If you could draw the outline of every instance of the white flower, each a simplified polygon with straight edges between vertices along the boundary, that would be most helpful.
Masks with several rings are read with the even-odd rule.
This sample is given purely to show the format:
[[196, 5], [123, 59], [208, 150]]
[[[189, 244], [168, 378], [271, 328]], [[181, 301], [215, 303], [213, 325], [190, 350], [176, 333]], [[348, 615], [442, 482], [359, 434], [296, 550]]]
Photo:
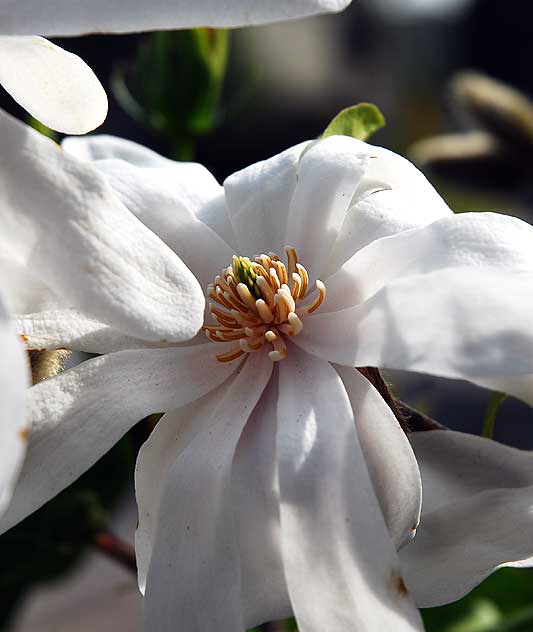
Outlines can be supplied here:
[[[420, 520], [421, 486], [417, 463], [409, 443], [382, 397], [354, 366], [399, 368], [476, 381], [506, 379], [533, 372], [533, 300], [530, 296], [533, 268], [533, 228], [517, 219], [489, 213], [454, 215], [418, 170], [391, 152], [343, 136], [300, 145], [229, 177], [221, 188], [200, 165], [171, 162], [133, 143], [105, 137], [66, 140], [63, 153], [51, 167], [57, 178], [41, 178], [34, 192], [47, 204], [58, 200], [58, 182], [66, 199], [92, 201], [85, 191], [99, 172], [114, 196], [183, 259], [218, 306], [218, 323], [187, 345], [166, 346], [141, 330], [126, 330], [102, 310], [86, 313], [99, 294], [67, 303], [20, 316], [18, 324], [30, 347], [65, 347], [104, 354], [30, 389], [31, 430], [28, 456], [12, 502], [0, 525], [7, 529], [73, 481], [137, 421], [151, 412], [166, 412], [140, 453], [136, 480], [140, 517], [137, 546], [141, 588], [145, 589], [147, 623], [158, 630], [238, 630], [294, 612], [302, 632], [328, 629], [415, 630], [421, 627], [419, 616], [405, 585], [396, 551], [409, 542]], [[529, 515], [514, 513], [518, 528], [507, 532], [507, 546], [486, 546], [492, 556], [480, 572], [477, 555], [472, 553], [474, 582], [509, 558], [500, 556], [525, 547]], [[274, 252], [282, 256], [288, 244], [287, 289], [276, 285], [286, 274], [275, 257], [258, 258], [269, 274], [243, 259], [232, 258]], [[110, 251], [123, 248], [121, 222], [134, 221], [119, 215], [108, 241], [104, 224], [99, 233]], [[403, 559], [409, 586], [417, 600], [420, 569], [415, 557]], [[31, 135], [32, 148], [47, 165], [52, 146]], [[162, 269], [146, 259], [145, 274], [156, 284]], [[145, 308], [142, 286], [135, 294], [139, 319]], [[136, 287], [114, 285], [124, 301]], [[506, 487], [520, 487], [509, 464]], [[428, 433], [428, 453], [443, 434]], [[156, 316], [147, 297], [147, 318]], [[62, 181], [75, 169], [79, 179]], [[309, 292], [300, 291], [308, 275]], [[99, 296], [102, 306], [112, 295]]]
[[0, 411], [0, 515], [3, 513], [10, 499], [25, 454], [28, 431], [26, 425], [26, 393], [29, 383], [27, 362], [25, 358], [24, 349], [7, 314], [4, 301], [0, 295]]
[[0, 0], [0, 83], [23, 108], [50, 128], [69, 134], [83, 134], [99, 126], [107, 115], [107, 97], [95, 74], [80, 58], [36, 35], [59, 36], [93, 33], [131, 32], [195, 27], [199, 26], [234, 27], [298, 18], [320, 13], [340, 11], [352, 0], [233, 0], [222, 2], [207, 0], [175, 0], [171, 3], [167, 0], [131, 0], [116, 2], [93, 0], [83, 3], [66, 0]]

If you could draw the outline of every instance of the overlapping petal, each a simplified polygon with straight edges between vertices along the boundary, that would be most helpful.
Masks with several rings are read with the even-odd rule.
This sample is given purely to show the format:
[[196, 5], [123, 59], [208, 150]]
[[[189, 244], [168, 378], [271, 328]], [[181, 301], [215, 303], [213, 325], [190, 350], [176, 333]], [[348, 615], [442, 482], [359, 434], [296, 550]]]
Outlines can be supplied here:
[[419, 523], [422, 501], [422, 487], [417, 462], [406, 436], [388, 405], [372, 384], [355, 369], [337, 365], [335, 368], [342, 380], [354, 412], [357, 433], [373, 485], [392, 539], [398, 549], [410, 541], [414, 536]]
[[84, 134], [99, 126], [106, 118], [108, 105], [106, 93], [91, 68], [81, 59], [41, 37], [31, 36], [9, 36], [0, 36], [0, 83], [22, 107], [34, 117], [52, 129], [69, 134]]
[[283, 253], [287, 223], [287, 214], [297, 182], [297, 173], [298, 161], [308, 143], [302, 143], [269, 159], [250, 166], [228, 177], [224, 182], [224, 187], [229, 217], [236, 239], [240, 254], [247, 256], [271, 252]]
[[291, 348], [288, 358], [280, 364], [277, 443], [280, 493], [280, 514], [284, 564], [289, 594], [299, 628], [303, 632], [352, 629], [415, 630], [422, 629], [421, 621], [401, 578], [399, 563], [372, 485], [355, 429], [354, 411], [341, 381], [333, 368], [323, 361]]
[[[191, 407], [170, 416], [156, 427], [153, 436], [142, 449], [137, 470], [137, 490], [140, 509], [140, 523], [137, 544], [143, 568], [149, 563], [145, 596], [145, 614], [148, 625], [164, 632], [179, 628], [198, 632], [217, 628], [233, 632], [241, 632], [244, 626], [241, 598], [240, 563], [234, 520], [231, 478], [234, 453], [241, 434], [271, 375], [272, 365], [262, 353], [252, 354], [232, 380]], [[151, 554], [147, 554], [147, 544], [142, 540], [153, 539]], [[173, 456], [165, 453], [165, 446], [173, 446]]]
[[300, 159], [297, 172], [298, 179], [288, 211], [287, 226], [284, 243], [297, 248], [300, 259], [304, 262], [311, 278], [320, 278], [329, 258], [330, 253], [354, 196], [366, 170], [369, 159], [367, 150], [372, 147], [359, 142], [352, 138], [341, 136], [334, 136], [310, 145]]
[[26, 452], [27, 430], [26, 407], [26, 392], [29, 380], [29, 370], [23, 347], [7, 314], [4, 304], [0, 297], [0, 403], [0, 514], [3, 513], [9, 501]]
[[253, 412], [241, 436], [234, 458], [232, 475], [233, 501], [236, 513], [239, 548], [241, 559], [242, 593], [242, 604], [246, 630], [264, 622], [284, 619], [292, 615], [283, 566], [279, 512], [279, 492], [276, 444], [278, 387], [275, 376], [270, 382]]
[[235, 365], [225, 365], [214, 362], [212, 344], [204, 344], [191, 347], [124, 351], [97, 357], [59, 375], [39, 383], [30, 389], [28, 421], [30, 431], [27, 457], [12, 501], [0, 524], [0, 531], [6, 530], [36, 509], [72, 482], [112, 447], [132, 426], [146, 415], [171, 409], [196, 399], [217, 386], [235, 370]]
[[0, 4], [0, 34], [79, 35], [97, 32], [130, 32], [204, 26], [217, 27], [231, 27], [265, 23], [298, 18], [321, 13], [341, 11], [352, 0], [286, 0], [282, 2], [266, 2], [262, 0], [196, 0], [192, 2], [185, 0], [153, 0], [148, 4], [142, 0], [131, 0], [119, 3], [112, 3], [101, 0], [52, 0], [44, 4], [39, 0], [3, 0]]
[[329, 300], [324, 313], [307, 317], [302, 334], [295, 338], [295, 342], [310, 352], [347, 366], [376, 366], [424, 372], [453, 378], [502, 377], [533, 372], [533, 337], [530, 325], [533, 314], [533, 300], [529, 291], [533, 278], [533, 228], [518, 219], [490, 213], [476, 213], [444, 218], [425, 227], [376, 241], [352, 257], [328, 282]]
[[0, 112], [0, 128], [4, 148], [0, 162], [0, 217], [2, 221], [1, 247], [3, 256], [29, 268], [36, 277], [40, 278], [71, 307], [77, 307], [87, 314], [130, 335], [151, 340], [182, 340], [192, 337], [202, 324], [204, 302], [203, 293], [195, 278], [175, 254], [153, 233], [128, 211], [103, 176], [95, 168], [68, 155], [48, 139]]
[[412, 434], [411, 440], [422, 474], [424, 500], [421, 524], [417, 537], [400, 553], [406, 582], [420, 607], [441, 605], [460, 598], [500, 566], [529, 558], [533, 553], [531, 534], [533, 527], [533, 454], [505, 446], [487, 439], [450, 431], [433, 431]]

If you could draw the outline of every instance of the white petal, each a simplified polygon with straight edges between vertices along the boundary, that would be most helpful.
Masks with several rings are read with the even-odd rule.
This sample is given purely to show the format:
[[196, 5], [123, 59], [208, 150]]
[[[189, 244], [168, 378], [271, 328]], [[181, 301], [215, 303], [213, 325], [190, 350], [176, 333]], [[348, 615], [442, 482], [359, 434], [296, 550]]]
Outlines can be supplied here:
[[239, 548], [241, 559], [242, 592], [245, 626], [248, 629], [265, 622], [285, 619], [292, 615], [285, 579], [281, 548], [281, 535], [279, 517], [279, 491], [276, 454], [277, 380], [271, 380], [260, 401], [254, 410], [242, 434], [235, 454], [232, 477], [233, 501], [237, 509]]
[[351, 257], [357, 252], [375, 240], [400, 233], [411, 229], [425, 226], [438, 219], [453, 214], [450, 210], [442, 204], [440, 198], [434, 201], [433, 205], [418, 206], [410, 193], [400, 190], [387, 189], [373, 192], [359, 201], [350, 208], [346, 215], [328, 262], [328, 267], [323, 279], [326, 279], [334, 273]]
[[337, 631], [352, 629], [379, 630], [422, 630], [422, 625], [418, 613], [404, 587], [397, 557], [372, 486], [355, 429], [354, 412], [342, 383], [334, 369], [325, 362], [291, 348], [288, 358], [280, 364], [277, 447], [281, 504], [280, 511], [285, 572], [292, 605], [300, 632]]
[[352, 257], [328, 282], [327, 288], [331, 295], [323, 310], [338, 309], [333, 313], [321, 313], [306, 317], [303, 331], [294, 342], [310, 352], [347, 366], [374, 366], [418, 371], [455, 378], [501, 377], [533, 372], [533, 335], [530, 324], [533, 318], [533, 298], [529, 290], [533, 281], [533, 228], [517, 219], [490, 213], [472, 213], [439, 220], [428, 226], [376, 241]]
[[273, 251], [282, 256], [285, 244], [285, 237], [288, 210], [297, 181], [297, 166], [299, 158], [307, 143], [301, 143], [265, 161], [257, 163], [228, 177], [224, 183], [225, 192], [229, 216], [241, 255], [252, 256]]
[[26, 431], [27, 427], [26, 412], [26, 394], [29, 383], [29, 372], [24, 350], [6, 313], [3, 304], [0, 298], [0, 397], [1, 401], [0, 410], [0, 515], [4, 511], [9, 501], [23, 461], [26, 450]]
[[30, 435], [27, 457], [11, 504], [0, 525], [0, 531], [5, 531], [39, 507], [72, 482], [109, 450], [134, 424], [147, 415], [184, 405], [216, 387], [235, 370], [235, 363], [219, 364], [212, 358], [213, 342], [203, 345], [170, 349], [124, 351], [92, 359], [58, 376], [39, 383], [30, 389], [29, 410]]
[[50, 128], [68, 134], [84, 134], [99, 126], [104, 120], [107, 114], [107, 97], [104, 90], [93, 71], [77, 56], [64, 50], [41, 37], [29, 36], [24, 37], [2, 36], [0, 40], [0, 83], [15, 100], [34, 117]]
[[347, 212], [353, 201], [353, 197], [360, 183], [367, 166], [369, 159], [366, 153], [358, 153], [362, 144], [352, 138], [341, 136], [333, 136], [312, 145], [302, 156], [298, 166], [298, 181], [290, 205], [285, 242], [297, 248], [299, 258], [303, 263], [312, 279], [321, 277]]
[[181, 163], [170, 160], [143, 146], [132, 141], [116, 137], [104, 135], [93, 135], [82, 137], [71, 137], [63, 140], [62, 147], [69, 153], [83, 160], [93, 161], [105, 171], [106, 160], [115, 159], [127, 162], [137, 167], [177, 167], [176, 178], [181, 178], [175, 194], [189, 198], [188, 208], [202, 221], [218, 234], [226, 243], [235, 248], [235, 240], [223, 197], [219, 195], [220, 187], [214, 177], [202, 165], [191, 163]]
[[125, 208], [104, 177], [95, 168], [68, 155], [48, 139], [0, 112], [0, 131], [3, 149], [0, 165], [0, 219], [2, 223], [0, 249], [5, 257], [23, 266], [27, 265], [33, 274], [60, 296], [65, 303], [129, 335], [150, 340], [182, 340], [192, 337], [202, 324], [204, 303], [203, 292], [192, 274], [169, 248]]
[[87, 317], [77, 310], [71, 309], [44, 311], [19, 316], [16, 320], [17, 331], [23, 338], [28, 349], [59, 349], [64, 348], [76, 351], [101, 354], [130, 349], [169, 346], [163, 343], [153, 343], [126, 335], [119, 331], [99, 321]]
[[412, 434], [411, 441], [421, 469], [424, 498], [422, 519], [417, 537], [400, 553], [406, 580], [419, 606], [431, 607], [459, 599], [500, 566], [530, 557], [533, 553], [531, 534], [533, 526], [533, 454], [505, 446], [487, 439], [450, 431], [432, 431]]
[[204, 289], [223, 268], [231, 264], [234, 251], [208, 226], [198, 219], [197, 212], [214, 198], [223, 198], [223, 189], [205, 168], [195, 163], [171, 163], [164, 167], [139, 167], [121, 160], [111, 159], [96, 161], [96, 165], [104, 174], [111, 186], [125, 206], [168, 245], [184, 262], [198, 280]]
[[422, 502], [422, 487], [417, 462], [406, 436], [388, 405], [370, 382], [358, 370], [338, 365], [335, 368], [342, 380], [350, 400], [352, 408], [356, 412], [355, 417], [357, 432], [376, 494], [385, 518], [386, 523], [396, 548], [400, 548], [412, 539], [418, 526]]
[[232, 27], [280, 21], [343, 10], [351, 0], [285, 0], [281, 2], [266, 2], [262, 0], [230, 0], [223, 2], [216, 0], [197, 0], [193, 3], [180, 1], [152, 0], [148, 6], [144, 0], [130, 0], [121, 3], [93, 0], [89, 3], [77, 2], [73, 4], [71, 0], [54, 0], [43, 3], [39, 0], [3, 0], [0, 6], [0, 32], [11, 34], [78, 35], [97, 32], [131, 32], [207, 26], [214, 27]]
[[144, 146], [133, 141], [113, 136], [96, 134], [82, 137], [67, 137], [62, 140], [61, 145], [66, 152], [84, 161], [97, 161], [111, 159], [119, 159], [139, 167], [164, 167], [174, 165], [173, 161]]
[[[233, 632], [243, 631], [243, 611], [241, 602], [240, 565], [234, 521], [231, 482], [232, 461], [239, 437], [270, 377], [273, 365], [264, 353], [256, 353], [248, 357], [241, 371], [230, 381], [189, 408], [156, 427], [154, 434], [142, 449], [137, 470], [137, 490], [140, 509], [140, 524], [137, 544], [143, 568], [149, 562], [145, 596], [146, 627], [163, 632], [179, 629], [198, 632], [217, 629]], [[173, 447], [174, 461], [167, 451]]]
[[0, 277], [2, 281], [2, 290], [10, 311], [14, 314], [26, 313], [58, 308], [62, 302], [40, 279], [35, 276], [27, 266], [16, 261], [11, 257], [4, 257], [0, 255]]

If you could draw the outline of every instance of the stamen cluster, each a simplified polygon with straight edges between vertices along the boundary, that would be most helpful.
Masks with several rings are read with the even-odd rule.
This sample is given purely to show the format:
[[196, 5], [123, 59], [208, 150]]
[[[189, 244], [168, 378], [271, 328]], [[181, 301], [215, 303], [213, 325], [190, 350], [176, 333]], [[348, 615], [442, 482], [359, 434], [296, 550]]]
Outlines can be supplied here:
[[283, 360], [288, 352], [283, 336], [297, 336], [303, 329], [302, 317], [318, 309], [324, 300], [326, 291], [323, 282], [316, 280], [318, 295], [312, 303], [297, 308], [297, 304], [307, 296], [309, 280], [307, 271], [298, 261], [296, 250], [286, 246], [287, 267], [275, 253], [258, 255], [252, 261], [247, 257], [233, 257], [233, 265], [224, 269], [207, 288], [207, 294], [217, 305], [210, 303], [210, 312], [216, 324], [203, 326], [207, 337], [214, 342], [235, 342], [239, 344], [227, 352], [216, 355], [218, 362], [229, 362], [247, 353], [258, 351], [267, 342], [274, 348], [269, 352], [270, 359], [275, 362]]

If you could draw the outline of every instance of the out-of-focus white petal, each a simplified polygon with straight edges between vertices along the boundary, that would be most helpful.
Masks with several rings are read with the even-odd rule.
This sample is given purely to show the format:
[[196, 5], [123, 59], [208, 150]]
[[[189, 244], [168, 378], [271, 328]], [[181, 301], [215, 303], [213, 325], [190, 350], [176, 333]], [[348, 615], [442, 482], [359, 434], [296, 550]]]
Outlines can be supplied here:
[[26, 450], [27, 432], [26, 407], [26, 393], [29, 382], [29, 370], [23, 347], [17, 336], [0, 297], [0, 475], [0, 514], [2, 514], [8, 504], [22, 464]]
[[423, 629], [420, 617], [401, 579], [400, 565], [373, 488], [356, 432], [353, 409], [340, 378], [328, 363], [291, 348], [288, 357], [280, 364], [277, 444], [280, 494], [280, 515], [285, 573], [291, 602], [300, 630], [307, 632], [350, 629], [410, 631]]
[[302, 143], [267, 160], [255, 164], [228, 177], [224, 183], [224, 187], [230, 221], [232, 225], [240, 255], [251, 256], [273, 251], [281, 256], [284, 249], [288, 210], [297, 181], [297, 167], [300, 156], [308, 143]]
[[303, 332], [293, 340], [309, 352], [348, 366], [375, 366], [424, 372], [448, 377], [469, 379], [518, 375], [533, 372], [533, 297], [529, 291], [533, 282], [533, 228], [518, 219], [490, 213], [473, 213], [442, 219], [428, 226], [376, 241], [355, 255], [328, 281], [327, 288], [330, 295], [319, 314], [306, 317]]
[[276, 442], [276, 427], [278, 387], [276, 379], [272, 379], [253, 412], [242, 434], [235, 454], [232, 477], [233, 501], [236, 508], [239, 546], [241, 558], [242, 592], [245, 628], [251, 628], [264, 622], [280, 620], [289, 617], [292, 613], [285, 579], [281, 549], [281, 536], [279, 516], [279, 487], [277, 477]]
[[365, 152], [358, 153], [358, 149], [371, 147], [345, 136], [332, 136], [310, 146], [300, 159], [297, 172], [298, 180], [291, 202], [288, 216], [285, 243], [296, 248], [299, 256], [312, 279], [321, 277], [347, 212], [353, 201], [353, 197], [366, 169], [369, 159]]
[[161, 412], [188, 403], [216, 387], [236, 369], [235, 363], [226, 366], [212, 359], [213, 345], [209, 343], [192, 347], [125, 351], [100, 356], [34, 386], [29, 390], [29, 438], [28, 453], [11, 503], [0, 524], [0, 531], [5, 531], [35, 510], [72, 482], [100, 458], [137, 422], [150, 413]]
[[236, 27], [294, 19], [323, 13], [338, 12], [345, 8], [352, 0], [288, 0], [272, 2], [261, 0], [207, 0], [183, 1], [153, 0], [148, 4], [142, 0], [130, 0], [118, 3], [99, 0], [50, 0], [44, 4], [39, 0], [3, 0], [0, 4], [0, 32], [10, 34], [75, 35], [98, 32], [131, 32], [208, 26], [213, 27]]
[[103, 175], [92, 166], [69, 155], [51, 141], [5, 114], [0, 113], [0, 132], [3, 150], [0, 159], [0, 249], [5, 257], [22, 266], [26, 266], [61, 298], [66, 306], [79, 308], [86, 314], [122, 331], [129, 335], [150, 340], [183, 340], [192, 337], [202, 324], [204, 307], [203, 291], [192, 274], [180, 260], [161, 240], [126, 209]]
[[411, 434], [411, 442], [421, 470], [424, 497], [422, 517], [418, 534], [412, 542], [402, 550], [401, 556], [406, 582], [420, 607], [430, 607], [444, 604], [459, 599], [500, 566], [522, 561], [533, 554], [531, 534], [533, 527], [533, 454], [505, 446], [487, 439], [450, 431], [431, 431]]
[[389, 407], [375, 388], [360, 372], [354, 369], [338, 365], [334, 366], [342, 380], [354, 411], [358, 437], [365, 457], [370, 476], [388, 528], [397, 550], [412, 539], [418, 526], [422, 502], [422, 486], [416, 458], [404, 432]]
[[43, 38], [34, 36], [0, 36], [0, 83], [22, 107], [34, 117], [50, 128], [68, 134], [84, 134], [99, 126], [106, 118], [108, 105], [106, 93], [91, 68], [79, 57], [66, 51]]
[[[250, 355], [233, 379], [192, 406], [160, 422], [139, 456], [136, 480], [140, 517], [137, 545], [142, 569], [149, 565], [145, 591], [145, 610], [146, 626], [162, 632], [172, 632], [177, 629], [202, 631], [219, 629], [229, 632], [241, 632], [244, 626], [241, 593], [240, 561], [234, 519], [231, 479], [233, 458], [240, 435], [271, 375], [273, 365], [264, 353]], [[146, 573], [141, 569], [141, 586]]]

